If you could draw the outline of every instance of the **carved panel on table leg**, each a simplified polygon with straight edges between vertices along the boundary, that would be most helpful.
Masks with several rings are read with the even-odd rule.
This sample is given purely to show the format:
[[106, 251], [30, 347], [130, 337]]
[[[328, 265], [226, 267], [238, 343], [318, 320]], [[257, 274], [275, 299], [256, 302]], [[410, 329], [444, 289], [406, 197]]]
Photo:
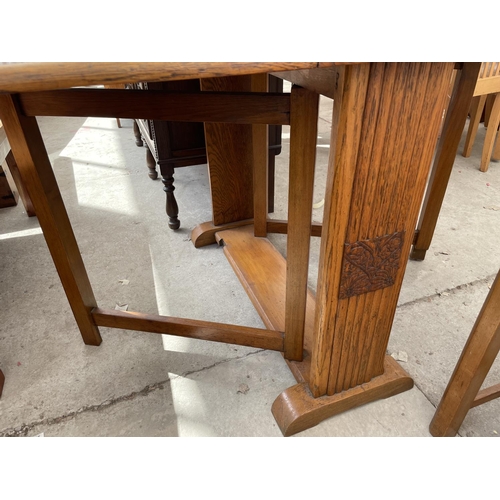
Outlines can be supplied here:
[[[344, 71], [345, 84], [334, 108], [333, 130], [329, 177], [323, 231], [317, 304], [317, 324], [311, 376], [311, 388], [315, 396], [339, 393], [382, 374], [386, 348], [412, 239], [406, 235], [413, 233], [438, 132], [440, 120], [453, 65], [446, 63], [382, 63], [370, 65], [368, 79], [353, 68]], [[345, 277], [341, 287], [342, 264], [350, 252], [367, 252], [365, 241], [380, 242], [386, 240], [393, 243], [398, 242], [398, 265], [391, 265], [391, 277], [382, 288], [366, 288], [361, 295], [351, 295]], [[354, 99], [352, 93], [365, 88], [366, 100]], [[374, 267], [381, 267], [384, 259], [380, 260]]]

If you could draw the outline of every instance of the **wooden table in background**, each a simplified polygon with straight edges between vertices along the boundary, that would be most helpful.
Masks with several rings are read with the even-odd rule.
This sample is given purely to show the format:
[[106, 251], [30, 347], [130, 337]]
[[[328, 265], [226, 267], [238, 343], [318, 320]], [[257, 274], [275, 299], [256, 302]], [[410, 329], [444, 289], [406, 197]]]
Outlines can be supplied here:
[[[298, 383], [279, 395], [271, 410], [285, 436], [296, 433], [342, 411], [410, 389], [414, 382], [386, 352], [396, 306], [431, 165], [454, 63], [373, 63], [351, 64], [319, 63], [30, 63], [0, 66], [0, 115], [85, 344], [100, 345], [99, 326], [170, 334], [276, 350], [282, 352]], [[266, 326], [262, 329], [98, 308], [38, 128], [35, 116], [97, 116], [205, 122], [214, 219], [195, 228], [192, 241], [198, 246], [218, 241]], [[267, 200], [267, 128], [269, 124], [290, 125], [289, 209], [287, 221], [268, 221]], [[311, 223], [319, 93], [334, 98], [332, 129], [323, 225]], [[201, 77], [203, 93], [185, 94], [99, 89], [69, 89], [75, 86], [184, 79]], [[316, 297], [307, 288], [310, 236], [321, 236], [320, 262]], [[280, 95], [265, 92], [269, 72], [295, 83], [290, 94]], [[283, 259], [266, 237], [268, 232], [287, 233], [287, 260]]]

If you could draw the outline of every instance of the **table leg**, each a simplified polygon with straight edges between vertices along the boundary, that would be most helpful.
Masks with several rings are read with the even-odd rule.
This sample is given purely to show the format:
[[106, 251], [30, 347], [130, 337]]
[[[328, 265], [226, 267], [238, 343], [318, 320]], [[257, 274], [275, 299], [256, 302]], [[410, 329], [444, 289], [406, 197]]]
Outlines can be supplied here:
[[368, 63], [338, 69], [332, 124], [332, 137], [327, 184], [316, 303], [316, 315], [309, 385], [300, 384], [284, 391], [273, 404], [273, 413], [284, 434], [297, 432], [341, 411], [383, 397], [387, 397], [412, 387], [412, 381], [397, 364], [386, 358], [386, 350], [418, 213], [431, 163], [453, 67], [451, 63]]
[[319, 95], [314, 92], [294, 86], [291, 95], [290, 152], [288, 210], [287, 264], [286, 285], [284, 354], [286, 359], [299, 361], [303, 360], [304, 334], [306, 315], [307, 291], [310, 241], [312, 222], [312, 213], [318, 118]]
[[[245, 124], [221, 123], [205, 123], [205, 134], [213, 217], [212, 222], [203, 223], [194, 228], [191, 239], [196, 248], [215, 243], [215, 234], [224, 230], [247, 225], [253, 223], [254, 213], [254, 183], [253, 179], [254, 151], [258, 151], [257, 166], [261, 169], [255, 174], [264, 181], [258, 188], [255, 202], [258, 206], [257, 211], [256, 234], [265, 235], [268, 204], [263, 197], [268, 184], [267, 179], [262, 177], [264, 162], [268, 164], [268, 159], [263, 157], [264, 153], [269, 156], [268, 148], [262, 149], [263, 145], [268, 143], [268, 136], [264, 137], [263, 130], [268, 126]], [[202, 91], [223, 91], [240, 92], [263, 91], [268, 87], [267, 75], [257, 74], [244, 76], [202, 79], [201, 85]]]
[[[460, 73], [456, 78], [454, 91], [449, 105], [440, 139], [438, 144], [425, 198], [417, 226], [417, 237], [410, 256], [411, 260], [424, 260], [426, 252], [430, 246], [457, 152], [469, 110], [481, 63], [464, 63]], [[471, 122], [470, 127], [474, 126]]]
[[30, 197], [48, 246], [84, 341], [87, 345], [100, 345], [101, 337], [91, 315], [91, 311], [97, 304], [74, 235], [38, 126], [36, 118], [23, 116], [15, 96], [5, 94], [0, 96], [0, 118], [4, 124], [9, 141], [23, 181]]

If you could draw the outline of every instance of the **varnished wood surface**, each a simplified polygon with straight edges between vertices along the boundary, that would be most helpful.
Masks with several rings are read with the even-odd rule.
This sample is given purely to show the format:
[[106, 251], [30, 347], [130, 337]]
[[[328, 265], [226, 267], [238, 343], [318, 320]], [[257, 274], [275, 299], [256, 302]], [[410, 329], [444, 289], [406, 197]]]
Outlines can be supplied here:
[[[286, 274], [287, 262], [267, 238], [254, 238], [252, 225], [240, 228], [218, 232], [216, 236], [218, 241], [224, 245], [224, 252], [235, 273], [267, 328], [284, 332], [286, 323], [285, 315]], [[288, 362], [289, 366], [298, 382], [309, 381], [310, 353], [313, 333], [315, 309], [315, 301], [314, 294], [308, 289], [307, 294], [306, 311], [304, 331], [304, 357], [302, 362]]]
[[335, 91], [335, 87], [337, 75], [337, 68], [333, 67], [318, 69], [312, 71], [308, 69], [273, 73], [273, 75], [317, 93], [333, 99]]
[[[335, 324], [333, 320], [337, 313], [338, 295], [335, 291], [339, 290], [343, 250], [349, 218], [349, 211], [345, 208], [350, 206], [357, 158], [366, 91], [370, 68], [369, 63], [355, 67], [338, 68], [336, 78], [337, 86], [334, 98], [330, 152], [328, 170], [320, 256], [316, 312], [315, 332], [312, 359], [310, 386], [313, 396], [318, 397], [326, 394], [328, 385], [329, 368], [332, 358], [333, 342], [335, 331]], [[346, 79], [354, 80], [349, 86], [343, 86]]]
[[32, 202], [50, 252], [85, 343], [89, 345], [99, 345], [101, 341], [100, 334], [90, 314], [92, 309], [97, 305], [93, 292], [55, 177], [54, 172], [46, 151], [36, 118], [23, 116], [20, 112], [16, 97], [8, 94], [0, 94], [0, 117], [5, 127], [6, 133], [22, 178]]
[[235, 325], [217, 323], [204, 321], [147, 314], [137, 312], [109, 310], [97, 308], [92, 311], [92, 316], [95, 322], [99, 326], [179, 336], [246, 346], [272, 350], [283, 351], [283, 333], [273, 330], [266, 330]]
[[[254, 235], [260, 237], [265, 237], [267, 233], [268, 202], [269, 200], [268, 193], [269, 177], [268, 170], [269, 166], [268, 157], [268, 126], [264, 124], [254, 124], [252, 127], [253, 183], [254, 224]], [[251, 87], [253, 92], [268, 92], [268, 74], [252, 75]]]
[[23, 63], [8, 63], [0, 64], [0, 92], [8, 92], [12, 93], [69, 88], [75, 86], [112, 85], [120, 83], [132, 83], [144, 81], [161, 81], [219, 77], [301, 69], [309, 69], [321, 67], [329, 67], [336, 64], [328, 62], [299, 62], [295, 63], [277, 62], [129, 62], [85, 62], [73, 63], [69, 62], [55, 63], [42, 62], [40, 63], [27, 62]]
[[[446, 95], [453, 68], [452, 63], [373, 63], [339, 69], [339, 95], [334, 100], [332, 135], [318, 282], [316, 341], [313, 350], [311, 389], [315, 396], [339, 393], [383, 374], [383, 363], [418, 213], [436, 141]], [[343, 299], [338, 296], [341, 285], [344, 245], [384, 237], [399, 232], [405, 233], [398, 269], [392, 286]], [[359, 265], [361, 269], [372, 263], [368, 252], [360, 254]]]
[[455, 436], [468, 412], [473, 407], [490, 400], [499, 395], [498, 386], [479, 391], [488, 373], [500, 350], [500, 270], [488, 294], [470, 334], [429, 427], [431, 434], [436, 437]]
[[[251, 124], [231, 123], [205, 123], [205, 133], [212, 205], [213, 225], [220, 225], [253, 218], [254, 212], [253, 189], [253, 162], [252, 129]], [[202, 80], [201, 87], [203, 91], [228, 92], [246, 93], [252, 91], [252, 77], [248, 75], [235, 77], [217, 78], [210, 78]], [[237, 113], [237, 109], [232, 110]]]
[[286, 360], [301, 361], [303, 357], [303, 347], [305, 324], [309, 259], [316, 152], [318, 117], [319, 94], [297, 86], [293, 86], [291, 96], [290, 158], [289, 169], [288, 214], [289, 219], [287, 245], [286, 293], [285, 316], [285, 356]]
[[210, 221], [199, 224], [191, 231], [191, 240], [196, 249], [198, 248], [216, 243], [216, 233], [229, 229], [253, 224], [253, 219], [247, 219], [245, 220], [237, 221], [230, 223], [217, 226]]
[[82, 116], [153, 119], [158, 120], [198, 122], [230, 122], [231, 125], [244, 123], [289, 124], [289, 96], [285, 94], [230, 92], [223, 94], [216, 92], [191, 93], [187, 92], [171, 93], [155, 90], [143, 91], [137, 90], [68, 89], [56, 91], [20, 93], [20, 100], [23, 111], [27, 116]]
[[16, 186], [25, 209], [28, 216], [32, 217], [36, 215], [31, 199], [22, 180], [17, 164], [11, 150], [6, 157], [6, 162]]
[[[288, 233], [288, 221], [285, 220], [269, 219], [267, 221], [267, 230], [269, 233], [286, 234]], [[311, 223], [311, 236], [317, 237], [321, 237], [322, 229], [322, 223]]]
[[437, 145], [436, 152], [422, 208], [417, 225], [418, 235], [410, 256], [411, 260], [423, 260], [432, 240], [442, 204], [466, 120], [481, 63], [464, 63], [463, 67], [456, 79], [454, 91], [448, 107], [442, 131]]
[[287, 389], [276, 399], [272, 406], [272, 412], [284, 436], [290, 436], [314, 426], [326, 419], [346, 411], [380, 399], [387, 398], [408, 390], [413, 387], [413, 381], [403, 369], [389, 355], [384, 358], [385, 365], [383, 375], [376, 377], [369, 382], [355, 387], [335, 395], [314, 398], [306, 383], [298, 384]]

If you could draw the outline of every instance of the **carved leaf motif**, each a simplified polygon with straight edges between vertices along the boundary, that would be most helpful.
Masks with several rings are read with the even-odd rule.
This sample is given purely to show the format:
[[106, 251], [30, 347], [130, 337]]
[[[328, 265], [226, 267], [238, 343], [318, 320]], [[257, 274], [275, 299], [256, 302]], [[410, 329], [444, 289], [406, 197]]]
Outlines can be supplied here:
[[345, 244], [339, 295], [341, 299], [350, 297], [391, 286], [394, 284], [396, 275], [400, 265], [400, 260], [405, 231], [368, 240]]

